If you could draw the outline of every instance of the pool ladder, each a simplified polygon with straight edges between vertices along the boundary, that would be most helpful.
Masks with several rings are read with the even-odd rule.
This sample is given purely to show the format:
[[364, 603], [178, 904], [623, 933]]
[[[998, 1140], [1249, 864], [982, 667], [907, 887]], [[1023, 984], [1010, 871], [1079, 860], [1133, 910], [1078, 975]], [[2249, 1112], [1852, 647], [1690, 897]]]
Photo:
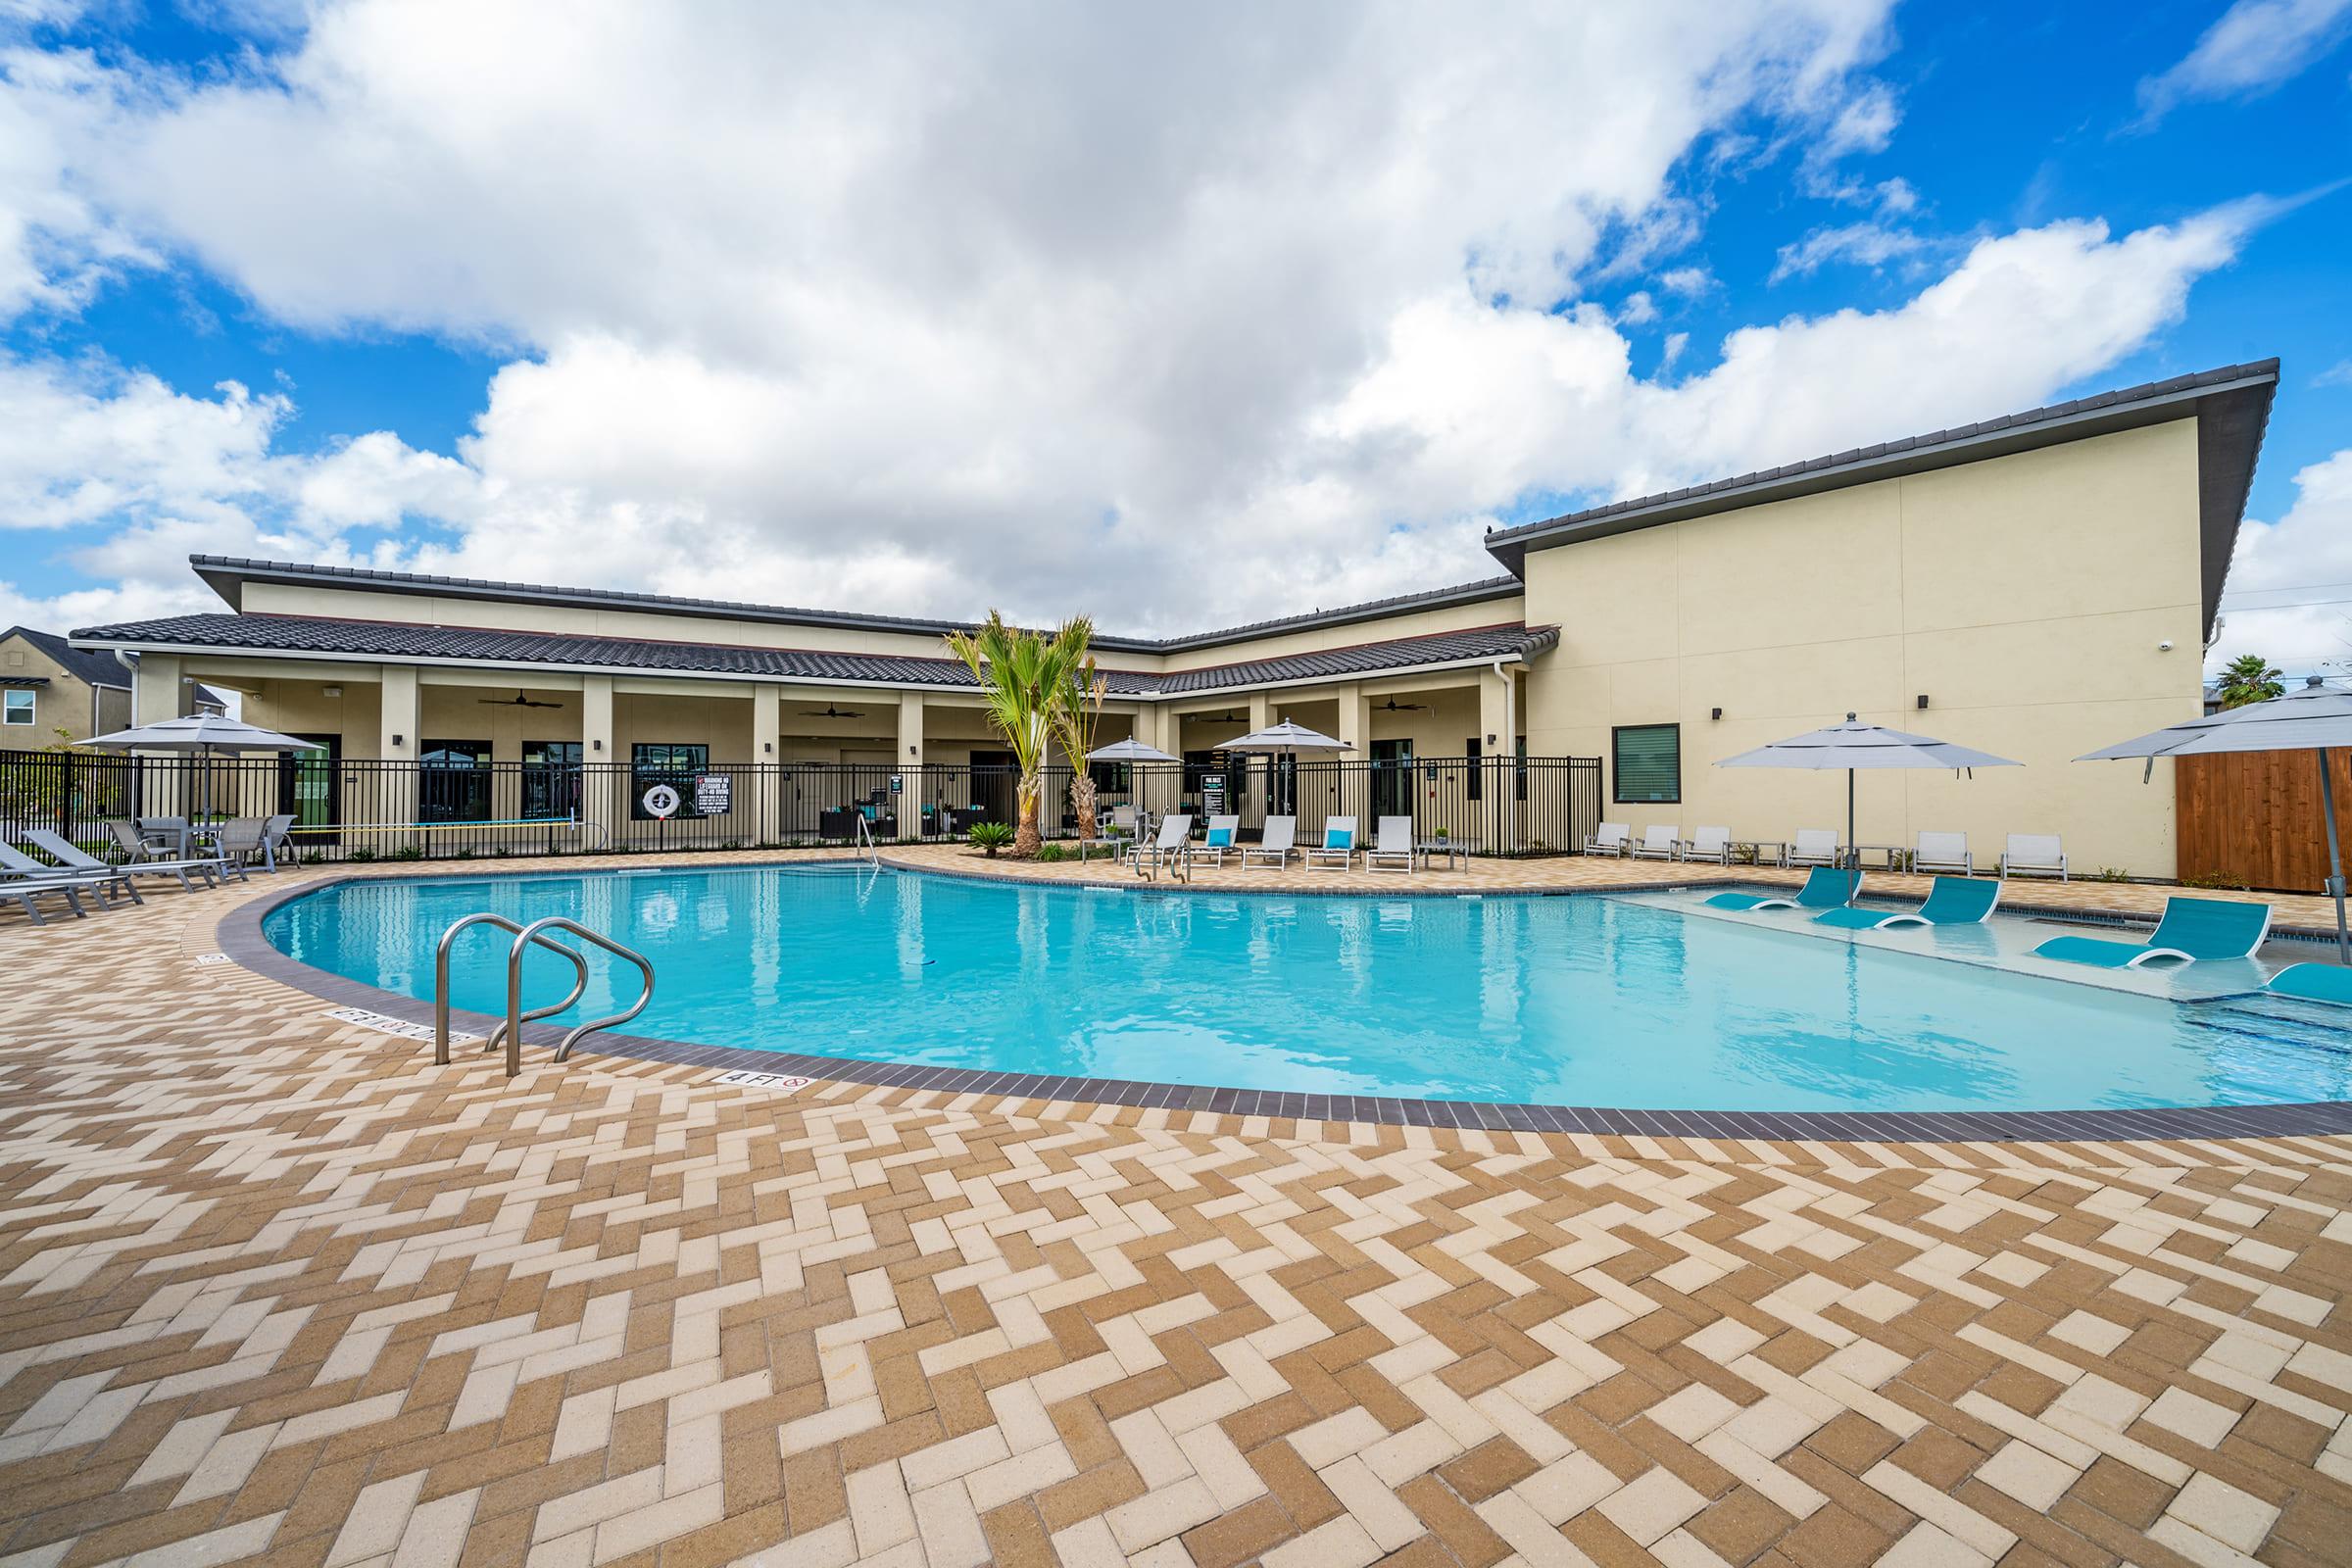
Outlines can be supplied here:
[[[520, 1032], [523, 1023], [564, 1011], [581, 999], [588, 982], [587, 964], [580, 953], [545, 935], [551, 929], [575, 935], [636, 965], [644, 981], [640, 997], [622, 1012], [577, 1024], [560, 1041], [553, 1059], [561, 1063], [584, 1036], [628, 1022], [647, 1007], [656, 982], [653, 965], [642, 954], [562, 915], [543, 917], [526, 926], [494, 912], [480, 911], [457, 919], [441, 934], [435, 954], [435, 1063], [446, 1066], [451, 1060], [450, 955], [457, 935], [473, 924], [490, 924], [514, 935], [508, 954], [506, 1016], [483, 1042], [485, 1052], [504, 1042], [507, 1075], [511, 1078], [521, 1072]], [[534, 945], [563, 956], [571, 961], [577, 974], [571, 990], [561, 1002], [525, 1011], [520, 1004], [521, 966], [524, 954]]]

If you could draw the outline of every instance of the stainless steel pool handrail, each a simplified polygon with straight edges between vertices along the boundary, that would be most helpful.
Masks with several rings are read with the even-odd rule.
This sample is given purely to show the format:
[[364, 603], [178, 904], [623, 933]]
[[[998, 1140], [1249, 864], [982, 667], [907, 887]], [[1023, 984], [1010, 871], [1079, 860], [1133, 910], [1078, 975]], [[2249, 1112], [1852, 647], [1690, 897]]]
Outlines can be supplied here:
[[[435, 1063], [442, 1066], [450, 1063], [450, 955], [458, 933], [474, 924], [492, 924], [514, 935], [523, 931], [520, 923], [491, 911], [479, 911], [459, 918], [444, 931], [437, 945], [435, 958]], [[524, 1022], [565, 1010], [583, 995], [588, 981], [587, 963], [580, 954], [546, 937], [538, 937], [534, 944], [571, 959], [577, 975], [571, 992], [562, 1002], [521, 1014]], [[507, 1031], [508, 1024], [502, 1021], [494, 1027], [482, 1045], [485, 1052], [494, 1049]], [[510, 1075], [516, 1070], [511, 1056]]]
[[553, 1060], [564, 1061], [580, 1039], [591, 1033], [625, 1023], [641, 1013], [649, 1003], [655, 987], [655, 972], [650, 960], [636, 951], [571, 919], [548, 915], [519, 930], [508, 954], [508, 1011], [505, 1033], [508, 1076], [513, 1077], [520, 1072], [520, 1027], [525, 1018], [520, 1007], [520, 972], [523, 956], [532, 945], [549, 945], [541, 934], [551, 927], [578, 936], [634, 964], [642, 974], [643, 990], [634, 1004], [621, 1012], [576, 1025], [560, 1042]]
[[856, 839], [863, 843], [867, 858], [875, 866], [879, 865], [878, 850], [868, 821], [861, 810], [857, 813]]

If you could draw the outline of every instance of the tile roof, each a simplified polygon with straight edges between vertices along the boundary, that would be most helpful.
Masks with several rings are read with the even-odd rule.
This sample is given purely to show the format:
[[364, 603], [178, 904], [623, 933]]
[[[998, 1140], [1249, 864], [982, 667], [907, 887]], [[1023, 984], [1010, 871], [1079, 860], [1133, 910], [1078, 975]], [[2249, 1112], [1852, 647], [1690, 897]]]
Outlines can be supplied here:
[[[447, 596], [510, 602], [597, 606], [694, 615], [927, 635], [974, 629], [976, 622], [786, 607], [712, 599], [479, 579], [347, 566], [310, 564], [198, 554], [188, 558], [192, 567], [233, 609], [242, 610], [241, 587], [248, 580], [319, 584], [384, 592]], [[1205, 648], [1282, 631], [1367, 620], [1415, 609], [1483, 602], [1516, 595], [1523, 589], [1515, 577], [1500, 576], [1208, 631], [1158, 639], [1098, 631], [1092, 642], [1099, 651], [1155, 653]]]
[[[73, 635], [86, 642], [153, 648], [200, 648], [388, 661], [449, 662], [729, 675], [782, 681], [973, 687], [971, 671], [953, 659], [655, 641], [493, 629], [259, 614], [201, 614], [79, 629]], [[1115, 696], [1146, 697], [1332, 677], [1460, 662], [1524, 657], [1551, 645], [1557, 631], [1510, 624], [1389, 640], [1165, 674], [1109, 668], [1102, 670]]]

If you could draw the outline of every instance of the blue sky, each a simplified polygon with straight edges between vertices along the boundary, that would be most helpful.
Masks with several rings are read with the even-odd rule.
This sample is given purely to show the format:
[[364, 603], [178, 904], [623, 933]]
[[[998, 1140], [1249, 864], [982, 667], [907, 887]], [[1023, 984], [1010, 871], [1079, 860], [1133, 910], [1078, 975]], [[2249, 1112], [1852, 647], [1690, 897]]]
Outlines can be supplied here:
[[[464, 7], [37, 4], [0, 31], [0, 411], [20, 432], [0, 442], [0, 614], [56, 625], [205, 608], [180, 560], [198, 548], [901, 611], [1093, 612], [1123, 626], [1193, 626], [1482, 575], [1486, 525], [2163, 375], [2278, 354], [2285, 361], [2223, 654], [2254, 636], [2289, 663], [2350, 654], [2328, 600], [2351, 569], [2352, 438], [2352, 17], [2336, 0], [1883, 9], [1872, 0], [1704, 7], [1706, 47], [1675, 5], [1642, 6], [1592, 28], [1500, 16], [1476, 39], [1365, 7], [1238, 21], [1217, 39], [1052, 5], [1015, 9], [990, 29], [955, 10], [909, 12], [892, 25], [773, 6], [662, 9], [589, 26], [560, 6], [492, 25]], [[1100, 604], [1101, 586], [1202, 551], [1232, 569], [1156, 575], [1150, 603]]]

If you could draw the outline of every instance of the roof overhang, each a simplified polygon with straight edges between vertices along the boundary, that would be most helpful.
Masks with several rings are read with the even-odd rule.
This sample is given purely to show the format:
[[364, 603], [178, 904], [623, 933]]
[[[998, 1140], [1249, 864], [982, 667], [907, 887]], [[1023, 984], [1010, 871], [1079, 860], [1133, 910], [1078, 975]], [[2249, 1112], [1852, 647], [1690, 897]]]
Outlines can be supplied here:
[[1923, 438], [1849, 451], [1772, 470], [1592, 509], [1493, 533], [1487, 548], [1515, 576], [1524, 578], [1528, 552], [2010, 455], [2183, 418], [2197, 419], [2201, 563], [2204, 625], [2210, 636], [2278, 383], [2278, 362], [2273, 360], [2100, 396]]

